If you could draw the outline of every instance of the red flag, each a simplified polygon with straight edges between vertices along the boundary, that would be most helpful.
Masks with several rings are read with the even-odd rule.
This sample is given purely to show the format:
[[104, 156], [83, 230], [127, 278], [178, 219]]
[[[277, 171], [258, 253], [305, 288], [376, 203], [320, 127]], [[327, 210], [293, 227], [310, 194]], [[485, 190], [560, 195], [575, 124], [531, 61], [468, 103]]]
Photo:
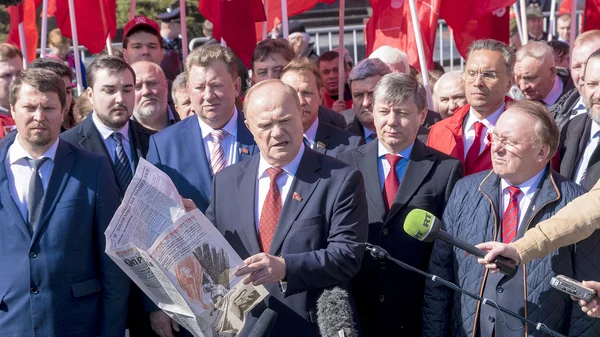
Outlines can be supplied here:
[[509, 34], [510, 12], [509, 8], [516, 0], [447, 0], [441, 2], [440, 11], [440, 17], [446, 21], [448, 25], [453, 31], [454, 39], [457, 49], [463, 58], [466, 58], [470, 45], [475, 41], [481, 39], [495, 39], [509, 44]]
[[584, 7], [583, 28], [583, 32], [596, 29], [600, 29], [600, 12], [599, 8], [600, 4], [600, 0], [586, 0]]
[[[408, 1], [400, 0], [371, 0], [371, 4], [373, 13], [366, 26], [367, 54], [368, 55], [381, 46], [386, 45], [397, 48], [407, 53], [410, 64], [419, 70], [419, 63], [416, 40], [417, 40], [414, 33], [410, 11], [410, 7]], [[438, 18], [438, 11], [441, 0], [416, 0], [416, 4], [424, 50], [426, 60], [428, 69], [432, 69], [433, 65], [432, 54], [435, 42]]]
[[213, 37], [217, 40], [224, 39], [228, 47], [230, 47], [244, 63], [248, 67], [250, 68], [252, 56], [256, 43], [256, 39], [255, 22], [265, 21], [265, 16], [263, 4], [260, 0], [199, 0], [198, 7], [203, 16], [213, 24]]
[[38, 42], [38, 34], [36, 22], [36, 8], [41, 2], [41, 0], [24, 0], [23, 3], [16, 6], [11, 6], [7, 8], [10, 16], [10, 29], [7, 42], [15, 45], [20, 48], [19, 25], [22, 21], [24, 25], [25, 41], [27, 52], [27, 59], [29, 63], [36, 58], [36, 50]]
[[[287, 0], [287, 8], [288, 18], [305, 12], [311, 9], [318, 3], [334, 4], [335, 0]], [[268, 0], [268, 8], [265, 8], [268, 33], [273, 29], [273, 27], [281, 21], [282, 8], [281, 5], [281, 0]], [[262, 23], [257, 26], [258, 40], [261, 40], [262, 30]]]
[[[74, 0], [74, 7], [77, 29], [78, 43], [86, 47], [92, 54], [97, 53], [103, 50], [106, 44], [106, 38], [110, 33], [111, 39], [116, 35], [116, 0]], [[56, 0], [56, 11], [55, 13], [57, 25], [60, 29], [62, 34], [67, 37], [72, 39], [72, 35], [68, 4], [68, 0]]]
[[558, 16], [571, 13], [572, 1], [573, 0], [562, 0], [559, 6], [558, 11]]

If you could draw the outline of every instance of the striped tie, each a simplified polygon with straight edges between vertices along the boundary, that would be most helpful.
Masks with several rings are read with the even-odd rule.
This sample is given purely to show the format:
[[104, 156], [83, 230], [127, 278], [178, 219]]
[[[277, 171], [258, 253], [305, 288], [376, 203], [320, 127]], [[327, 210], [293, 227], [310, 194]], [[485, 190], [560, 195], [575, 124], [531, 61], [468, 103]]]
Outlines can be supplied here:
[[119, 186], [124, 194], [128, 186], [131, 181], [133, 176], [129, 160], [123, 146], [122, 139], [122, 134], [118, 132], [113, 132], [112, 137], [116, 143], [115, 154], [115, 159], [114, 166]]
[[213, 148], [211, 152], [210, 158], [210, 162], [211, 172], [213, 176], [221, 170], [226, 167], [226, 160], [224, 151], [222, 147], [222, 142], [224, 138], [228, 133], [224, 130], [215, 130], [210, 133], [213, 138]]
[[516, 236], [518, 227], [519, 217], [519, 206], [518, 195], [522, 192], [518, 187], [510, 186], [508, 188], [510, 196], [510, 200], [508, 206], [505, 211], [502, 220], [502, 242], [509, 243], [513, 241]]

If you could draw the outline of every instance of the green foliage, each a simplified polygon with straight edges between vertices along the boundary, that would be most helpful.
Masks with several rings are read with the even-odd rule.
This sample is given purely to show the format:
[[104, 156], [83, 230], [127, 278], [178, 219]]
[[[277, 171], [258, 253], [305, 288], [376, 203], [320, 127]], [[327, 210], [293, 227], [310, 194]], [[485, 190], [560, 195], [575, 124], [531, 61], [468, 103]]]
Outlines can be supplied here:
[[5, 42], [10, 28], [10, 18], [8, 14], [8, 12], [4, 6], [0, 6], [0, 42]]

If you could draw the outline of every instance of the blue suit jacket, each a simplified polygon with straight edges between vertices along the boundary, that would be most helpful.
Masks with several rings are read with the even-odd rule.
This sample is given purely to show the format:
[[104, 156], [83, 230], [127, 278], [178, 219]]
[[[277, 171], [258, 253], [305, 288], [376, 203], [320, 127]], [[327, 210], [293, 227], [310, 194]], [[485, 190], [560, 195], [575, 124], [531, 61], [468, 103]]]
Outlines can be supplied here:
[[[192, 199], [197, 207], [204, 212], [208, 206], [209, 198], [212, 192], [212, 176], [209, 163], [207, 159], [199, 123], [197, 116], [192, 116], [151, 136], [147, 160], [168, 175], [173, 181], [182, 197]], [[238, 114], [237, 149], [238, 162], [249, 158], [258, 151], [252, 135], [244, 124], [243, 114], [240, 110]]]
[[[266, 305], [278, 313], [272, 336], [301, 337], [320, 336], [316, 323], [316, 301], [324, 289], [336, 285], [347, 287], [351, 279], [359, 270], [367, 237], [367, 202], [361, 173], [334, 158], [306, 149], [302, 158], [286, 199], [272, 242], [269, 253], [285, 258], [287, 289], [283, 294], [276, 283], [265, 285], [271, 295], [266, 299]], [[255, 221], [255, 191], [260, 156], [256, 155], [250, 160], [225, 168], [215, 176], [210, 205], [205, 214], [243, 259], [260, 252]], [[249, 327], [264, 307], [256, 307], [249, 319]], [[240, 335], [244, 336], [245, 328]]]
[[77, 148], [64, 141], [60, 140], [37, 227], [32, 236], [10, 193], [5, 163], [9, 144], [0, 148], [0, 248], [0, 336], [7, 337], [38, 336], [43, 337], [68, 337], [123, 336], [127, 317], [127, 299], [130, 282], [128, 278], [105, 253], [105, 239], [104, 232], [120, 202], [120, 195], [108, 159]]

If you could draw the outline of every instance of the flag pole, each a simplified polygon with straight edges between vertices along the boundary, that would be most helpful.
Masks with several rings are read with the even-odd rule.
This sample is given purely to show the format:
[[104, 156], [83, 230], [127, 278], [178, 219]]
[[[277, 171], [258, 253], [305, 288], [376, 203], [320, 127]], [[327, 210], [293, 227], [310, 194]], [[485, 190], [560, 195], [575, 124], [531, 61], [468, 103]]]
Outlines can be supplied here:
[[110, 35], [109, 33], [106, 39], [106, 46], [108, 55], [113, 55], [113, 51], [111, 41]]
[[515, 21], [517, 26], [518, 36], [519, 34], [519, 39], [522, 39], [523, 34], [522, 31], [522, 25], [520, 15], [520, 11], [518, 10], [518, 6], [515, 1], [515, 3], [511, 6], [513, 6], [513, 10], [515, 14]]
[[48, 0], [43, 0], [42, 22], [41, 34], [40, 55], [41, 58], [44, 58], [46, 54], [47, 42], [47, 25], [48, 17], [47, 19], [48, 9]]
[[577, 18], [576, 14], [577, 6], [577, 1], [572, 1], [571, 6], [571, 10], [570, 35], [569, 42], [571, 49], [572, 51], [575, 40], [576, 36], [576, 24]]
[[187, 29], [186, 18], [187, 15], [186, 10], [187, 12], [186, 6], [186, 2], [185, 0], [181, 0], [179, 1], [180, 9], [180, 19], [181, 25], [182, 47], [182, 56], [183, 60], [182, 61], [185, 65], [185, 60], [187, 59], [189, 46], [188, 45]]
[[23, 68], [26, 69], [27, 67], [28, 61], [28, 57], [26, 41], [24, 27], [24, 22], [20, 22], [18, 27], [20, 48], [23, 55]]
[[427, 63], [426, 63], [423, 44], [421, 33], [420, 26], [417, 14], [415, 0], [409, 0], [410, 9], [413, 27], [414, 32], [417, 44], [418, 54], [423, 82], [426, 91], [427, 97], [428, 107], [430, 110], [433, 109], [433, 103], [428, 75]]
[[131, 20], [135, 17], [136, 5], [136, 0], [131, 0], [130, 4], [129, 19], [130, 20]]
[[287, 0], [281, 0], [282, 18], [281, 17], [283, 33], [283, 38], [287, 40], [289, 35], [288, 12], [287, 14]]
[[68, 0], [71, 28], [73, 45], [75, 62], [76, 74], [77, 83], [78, 95], [81, 95], [83, 91], [82, 82], [81, 65], [77, 32], [76, 20], [75, 16], [74, 1], [72, 0]]
[[556, 22], [555, 18], [556, 10], [556, 1], [551, 1], [551, 5], [549, 22], [548, 37], [548, 41], [552, 41], [553, 36], [555, 29]]
[[339, 51], [338, 56], [338, 73], [339, 77], [338, 80], [338, 100], [344, 100], [345, 82], [345, 53], [344, 38], [345, 4], [345, 0], [339, 0], [339, 8], [340, 12], [339, 17], [339, 40], [338, 47]]
[[265, 14], [266, 20], [267, 21], [263, 22], [262, 40], [264, 40], [267, 38], [268, 30], [269, 19], [268, 15], [269, 11], [268, 10], [269, 0], [263, 0], [263, 6], [265, 10]]
[[521, 41], [522, 45], [524, 45], [528, 43], [528, 36], [527, 21], [526, 4], [526, 0], [520, 0], [520, 11], [522, 27], [522, 32]]

